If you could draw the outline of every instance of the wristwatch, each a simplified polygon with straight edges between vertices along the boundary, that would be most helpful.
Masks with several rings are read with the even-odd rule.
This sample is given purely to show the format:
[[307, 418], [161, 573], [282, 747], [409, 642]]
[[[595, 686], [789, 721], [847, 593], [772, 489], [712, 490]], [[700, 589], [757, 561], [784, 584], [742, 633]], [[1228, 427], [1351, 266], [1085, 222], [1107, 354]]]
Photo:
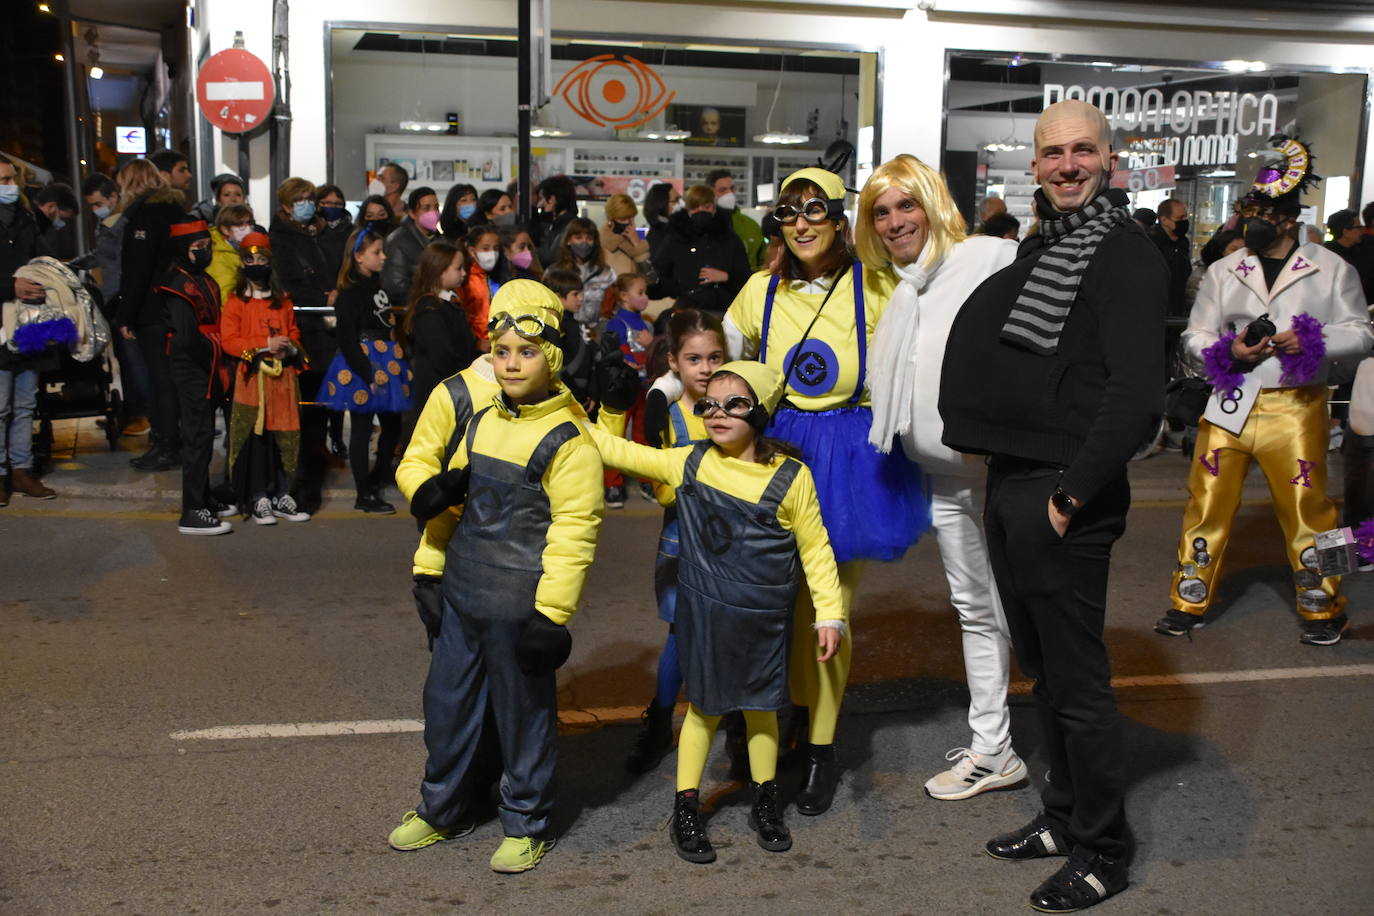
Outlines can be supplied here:
[[1079, 508], [1068, 494], [1057, 486], [1051, 498], [1051, 503], [1060, 514], [1066, 517], [1072, 517]]

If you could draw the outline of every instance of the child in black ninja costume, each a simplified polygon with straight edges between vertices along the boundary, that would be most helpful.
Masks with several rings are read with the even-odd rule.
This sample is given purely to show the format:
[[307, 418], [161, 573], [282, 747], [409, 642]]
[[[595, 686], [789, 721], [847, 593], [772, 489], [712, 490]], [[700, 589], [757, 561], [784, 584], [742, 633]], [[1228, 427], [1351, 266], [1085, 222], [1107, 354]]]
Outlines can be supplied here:
[[535, 867], [554, 841], [549, 832], [557, 726], [555, 670], [567, 659], [572, 643], [565, 625], [576, 610], [602, 519], [602, 467], [596, 448], [575, 420], [572, 395], [557, 379], [563, 356], [558, 344], [562, 307], [556, 295], [535, 281], [513, 280], [501, 287], [492, 303], [489, 326], [493, 369], [502, 393], [475, 413], [447, 462], [436, 448], [417, 448], [415, 442], [449, 442], [457, 422], [448, 395], [437, 388], [427, 403], [397, 477], [417, 517], [428, 520], [447, 512], [460, 516], [446, 549], [441, 584], [442, 604], [424, 696], [426, 764], [419, 805], [390, 833], [389, 844], [400, 851], [417, 849], [465, 833], [473, 769], [486, 706], [490, 702], [505, 764], [498, 812], [506, 837], [490, 860], [495, 872], [521, 872]]
[[675, 625], [689, 708], [679, 739], [678, 772], [671, 833], [676, 852], [687, 861], [707, 864], [716, 858], [700, 814], [698, 790], [712, 738], [723, 714], [740, 709], [746, 722], [753, 802], [749, 819], [761, 848], [778, 853], [791, 848], [791, 837], [780, 812], [775, 781], [778, 744], [777, 710], [789, 705], [787, 674], [793, 608], [804, 573], [817, 612], [814, 625], [823, 663], [835, 655], [846, 623], [838, 575], [811, 474], [801, 461], [786, 454], [789, 446], [761, 435], [784, 391], [780, 372], [754, 360], [726, 363], [712, 375], [693, 412], [704, 418], [709, 441], [667, 450], [636, 444], [597, 428], [592, 433], [604, 462], [625, 472], [657, 480], [676, 488], [680, 551]]

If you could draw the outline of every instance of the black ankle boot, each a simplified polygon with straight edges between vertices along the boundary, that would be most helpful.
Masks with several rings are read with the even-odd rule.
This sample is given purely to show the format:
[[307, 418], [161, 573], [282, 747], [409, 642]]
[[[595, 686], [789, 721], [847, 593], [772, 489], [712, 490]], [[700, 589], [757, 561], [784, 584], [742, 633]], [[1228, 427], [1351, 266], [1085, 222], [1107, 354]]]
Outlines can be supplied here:
[[781, 737], [779, 749], [779, 765], [788, 767], [796, 765], [802, 760], [807, 744], [809, 732], [809, 711], [807, 707], [792, 705], [788, 716], [786, 728]]
[[783, 819], [777, 800], [777, 787], [774, 779], [763, 783], [751, 782], [753, 804], [748, 823], [756, 831], [758, 844], [767, 851], [780, 852], [790, 849], [792, 845], [791, 835]]
[[678, 855], [685, 860], [697, 864], [712, 863], [716, 858], [716, 854], [707, 836], [700, 810], [698, 793], [695, 788], [676, 792], [673, 815], [670, 824], [670, 834]]
[[836, 788], [837, 776], [833, 745], [808, 745], [801, 791], [796, 800], [796, 806], [799, 813], [809, 816], [819, 815], [828, 810], [832, 804]]
[[626, 769], [631, 773], [637, 775], [644, 774], [655, 768], [673, 747], [672, 706], [661, 707], [651, 704], [642, 713], [642, 726], [634, 747], [626, 762]]
[[742, 713], [736, 711], [726, 715], [724, 721], [726, 736], [726, 747], [730, 763], [728, 777], [732, 780], [742, 782], [751, 780], [750, 762], [748, 754], [747, 729]]

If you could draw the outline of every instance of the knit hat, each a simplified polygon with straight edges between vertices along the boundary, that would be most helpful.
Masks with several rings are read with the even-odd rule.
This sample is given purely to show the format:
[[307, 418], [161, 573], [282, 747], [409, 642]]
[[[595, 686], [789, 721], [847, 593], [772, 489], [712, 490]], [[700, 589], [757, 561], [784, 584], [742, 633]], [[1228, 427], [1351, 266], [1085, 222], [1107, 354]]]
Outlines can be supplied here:
[[822, 189], [830, 201], [842, 202], [846, 194], [846, 190], [842, 179], [836, 173], [817, 167], [807, 167], [794, 172], [783, 181], [781, 188], [784, 192], [793, 181], [803, 180], [812, 182]]
[[751, 390], [756, 403], [771, 416], [784, 395], [784, 387], [782, 375], [772, 366], [753, 360], [738, 360], [727, 363], [716, 370], [711, 376], [711, 380], [724, 373], [733, 374], [743, 379]]
[[[559, 332], [563, 311], [561, 300], [551, 289], [536, 281], [524, 279], [513, 279], [500, 286], [492, 300], [489, 313], [489, 328], [493, 343], [514, 324], [514, 330], [521, 336], [534, 342], [539, 346], [549, 365], [551, 378], [556, 383], [563, 364], [563, 353], [559, 343]], [[537, 328], [542, 321], [543, 331]]]

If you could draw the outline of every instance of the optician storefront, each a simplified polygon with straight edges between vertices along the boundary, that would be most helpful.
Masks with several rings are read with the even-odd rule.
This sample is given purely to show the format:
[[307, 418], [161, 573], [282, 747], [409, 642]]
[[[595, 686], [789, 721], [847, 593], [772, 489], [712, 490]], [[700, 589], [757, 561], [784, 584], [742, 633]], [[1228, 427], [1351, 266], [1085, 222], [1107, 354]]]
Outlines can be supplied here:
[[[1138, 206], [1173, 195], [1189, 201], [1198, 236], [1220, 221], [1251, 176], [1271, 132], [1293, 130], [1311, 143], [1327, 181], [1308, 202], [1318, 223], [1331, 209], [1373, 199], [1369, 106], [1374, 15], [1300, 12], [1263, 0], [1238, 13], [1192, 6], [1063, 0], [798, 0], [729, 4], [595, 0], [557, 0], [552, 10], [552, 101], [537, 115], [538, 126], [570, 135], [537, 138], [532, 177], [559, 171], [578, 176], [589, 201], [620, 189], [636, 195], [652, 181], [696, 182], [714, 167], [730, 168], [749, 203], [765, 203], [774, 183], [796, 165], [815, 163], [835, 139], [852, 144], [857, 154], [848, 178], [858, 186], [873, 163], [904, 151], [942, 165], [967, 212], [991, 188], [1024, 209], [1030, 151], [984, 147], [1030, 143], [1030, 128], [1044, 103], [1077, 94], [1106, 107]], [[507, 184], [514, 176], [515, 77], [513, 51], [516, 4], [510, 0], [394, 0], [384, 5], [348, 0], [294, 0], [290, 4], [291, 168], [318, 181], [334, 179], [353, 198], [382, 160], [395, 158], [435, 188], [463, 180], [480, 188]], [[270, 54], [271, 0], [197, 0], [198, 46], [211, 52], [231, 45], [236, 30], [260, 57]], [[267, 139], [253, 140], [252, 200], [268, 207]], [[206, 126], [201, 135], [217, 167], [237, 164], [235, 144]], [[797, 145], [762, 141], [769, 134], [803, 136]], [[677, 129], [686, 139], [653, 139], [649, 134]]]

